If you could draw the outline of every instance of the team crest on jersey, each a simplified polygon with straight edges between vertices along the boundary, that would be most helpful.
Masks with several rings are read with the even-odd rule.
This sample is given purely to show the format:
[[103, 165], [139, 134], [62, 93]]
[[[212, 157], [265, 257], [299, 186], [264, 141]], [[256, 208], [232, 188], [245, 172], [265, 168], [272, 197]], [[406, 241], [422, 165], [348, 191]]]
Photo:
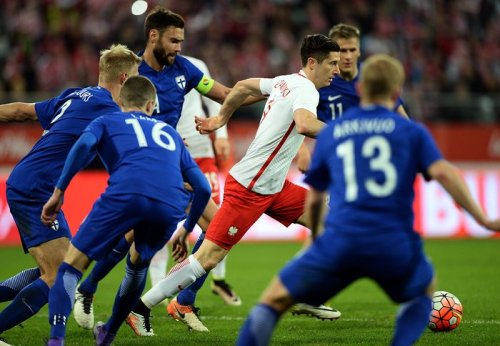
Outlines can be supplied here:
[[180, 89], [184, 90], [186, 87], [186, 79], [184, 75], [180, 75], [175, 78], [177, 84]]
[[238, 228], [235, 226], [231, 226], [228, 231], [228, 234], [231, 236], [235, 236], [238, 231]]

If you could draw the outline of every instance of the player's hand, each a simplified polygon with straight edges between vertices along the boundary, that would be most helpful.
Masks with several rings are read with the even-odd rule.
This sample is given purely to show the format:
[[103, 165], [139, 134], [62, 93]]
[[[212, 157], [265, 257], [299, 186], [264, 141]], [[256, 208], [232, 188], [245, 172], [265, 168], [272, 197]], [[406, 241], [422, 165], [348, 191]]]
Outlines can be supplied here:
[[195, 116], [195, 118], [196, 130], [201, 134], [207, 134], [212, 132], [223, 126], [224, 124], [222, 121], [220, 116], [210, 117], [211, 118], [201, 117]]
[[190, 192], [194, 192], [194, 189], [193, 188], [189, 183], [185, 182], [183, 184], [185, 189]]
[[63, 203], [64, 192], [56, 187], [54, 191], [50, 198], [43, 207], [41, 217], [41, 222], [48, 227], [52, 226], [53, 222], [55, 221]]
[[230, 144], [228, 139], [226, 138], [216, 138], [214, 141], [214, 146], [215, 152], [217, 156], [221, 161], [225, 161], [229, 158], [230, 150]]
[[188, 251], [188, 243], [187, 239], [189, 234], [183, 225], [175, 234], [171, 241], [172, 245], [172, 258], [178, 263], [182, 261], [187, 257]]

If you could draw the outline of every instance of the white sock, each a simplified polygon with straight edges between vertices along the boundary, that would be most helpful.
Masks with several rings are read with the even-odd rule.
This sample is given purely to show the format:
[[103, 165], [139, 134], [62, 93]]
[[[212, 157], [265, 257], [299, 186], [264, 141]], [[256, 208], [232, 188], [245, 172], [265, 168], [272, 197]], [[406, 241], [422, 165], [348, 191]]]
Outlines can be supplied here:
[[166, 273], [169, 253], [167, 244], [156, 253], [152, 259], [150, 264], [149, 271], [151, 283], [151, 287], [155, 286], [159, 281], [166, 277]]
[[212, 269], [211, 273], [213, 281], [214, 280], [225, 280], [226, 274], [226, 262], [227, 256], [226, 256]]
[[169, 272], [165, 278], [158, 282], [158, 284], [151, 288], [141, 299], [146, 306], [151, 309], [165, 299], [170, 298], [181, 290], [187, 287], [191, 284], [198, 278], [202, 276], [206, 273], [202, 266], [194, 256], [190, 255], [187, 259], [173, 267]]

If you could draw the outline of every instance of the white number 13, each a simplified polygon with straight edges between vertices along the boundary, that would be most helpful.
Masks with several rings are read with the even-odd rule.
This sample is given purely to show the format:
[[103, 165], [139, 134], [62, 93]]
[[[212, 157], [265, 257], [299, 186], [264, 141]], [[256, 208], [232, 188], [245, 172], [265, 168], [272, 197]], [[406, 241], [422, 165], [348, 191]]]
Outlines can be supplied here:
[[[369, 159], [369, 163], [371, 171], [381, 171], [384, 175], [384, 182], [381, 184], [372, 178], [366, 179], [364, 183], [366, 189], [372, 196], [379, 197], [384, 197], [390, 195], [395, 189], [397, 182], [397, 172], [394, 166], [390, 161], [392, 152], [390, 145], [385, 137], [379, 136], [372, 136], [362, 144], [361, 153], [363, 157]], [[343, 160], [343, 170], [346, 187], [345, 197], [347, 202], [351, 202], [356, 200], [358, 196], [358, 183], [356, 177], [356, 170], [354, 148], [354, 141], [351, 139], [344, 142], [337, 147], [336, 155]], [[374, 155], [378, 152], [378, 156]]]

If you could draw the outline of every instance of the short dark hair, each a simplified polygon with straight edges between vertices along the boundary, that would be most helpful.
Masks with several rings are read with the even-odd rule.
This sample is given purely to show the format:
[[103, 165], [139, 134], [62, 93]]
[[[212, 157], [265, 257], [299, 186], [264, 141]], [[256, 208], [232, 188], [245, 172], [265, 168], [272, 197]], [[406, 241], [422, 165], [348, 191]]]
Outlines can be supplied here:
[[171, 26], [183, 29], [185, 25], [183, 17], [178, 14], [171, 11], [165, 8], [157, 6], [147, 16], [144, 24], [144, 28], [146, 39], [148, 39], [149, 33], [151, 30], [156, 29], [161, 32], [165, 29]]
[[124, 107], [137, 107], [141, 108], [150, 100], [156, 100], [156, 89], [152, 82], [146, 77], [137, 75], [128, 78], [124, 83], [121, 89], [120, 94], [120, 101]]
[[340, 52], [340, 48], [337, 43], [326, 36], [322, 34], [314, 34], [312, 35], [308, 35], [303, 39], [300, 50], [302, 66], [306, 66], [308, 58], [312, 57], [320, 63], [325, 59], [326, 59], [331, 52]]

